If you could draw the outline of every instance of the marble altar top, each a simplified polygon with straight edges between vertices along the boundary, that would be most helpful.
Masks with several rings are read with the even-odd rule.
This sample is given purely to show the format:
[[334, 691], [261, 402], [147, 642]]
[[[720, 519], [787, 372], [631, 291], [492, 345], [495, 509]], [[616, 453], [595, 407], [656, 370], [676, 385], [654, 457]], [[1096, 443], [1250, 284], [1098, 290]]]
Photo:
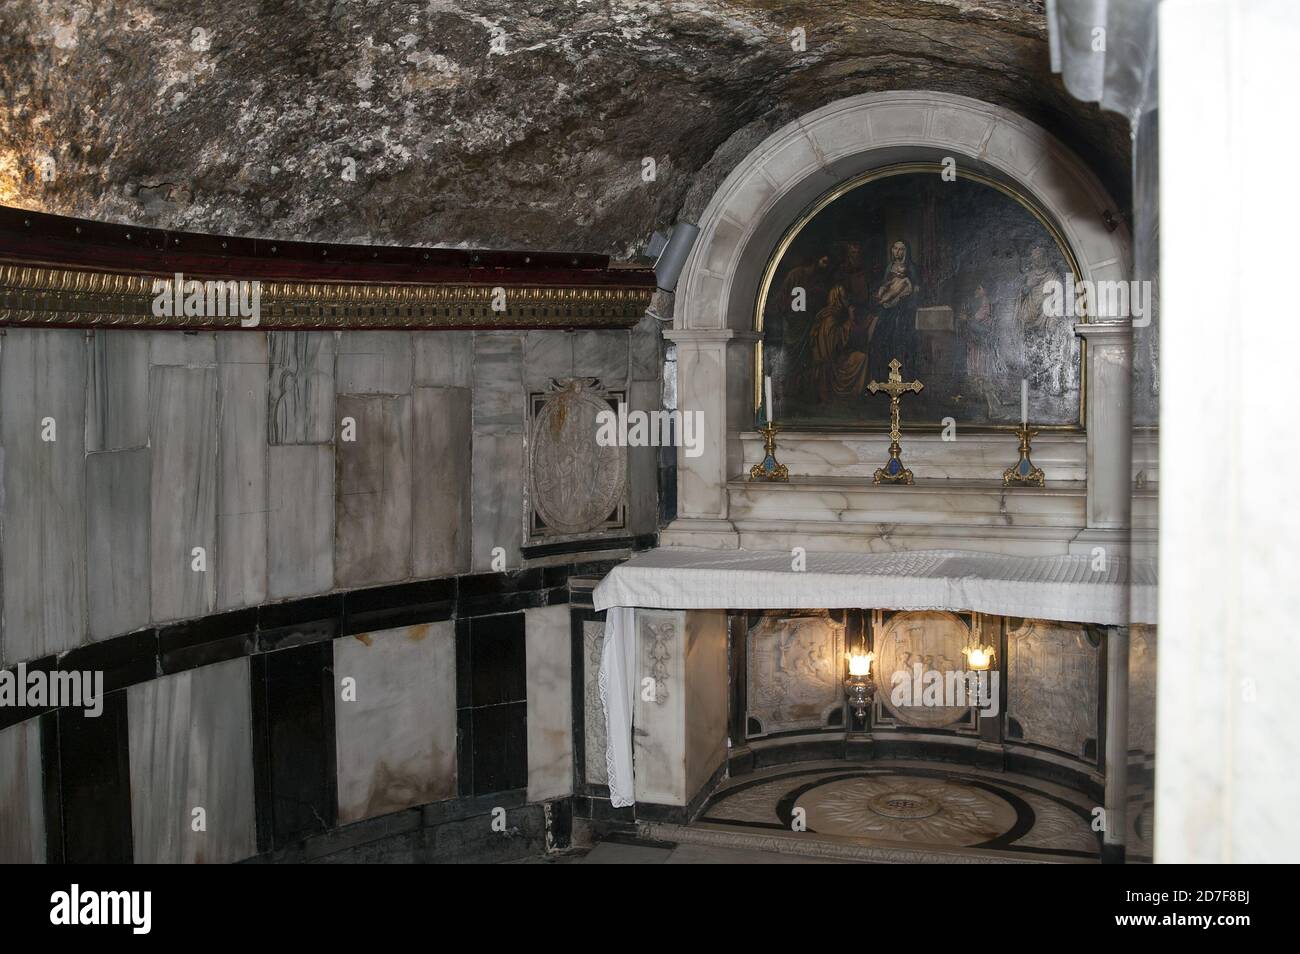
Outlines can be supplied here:
[[1109, 558], [1101, 570], [1089, 555], [1016, 556], [950, 549], [881, 553], [808, 552], [802, 569], [794, 570], [795, 558], [789, 551], [732, 551], [663, 547], [641, 553], [610, 571], [592, 593], [596, 611], [620, 606], [671, 609], [813, 609], [859, 607], [904, 610], [952, 610], [1109, 625], [1156, 622], [1155, 570], [1150, 561]]

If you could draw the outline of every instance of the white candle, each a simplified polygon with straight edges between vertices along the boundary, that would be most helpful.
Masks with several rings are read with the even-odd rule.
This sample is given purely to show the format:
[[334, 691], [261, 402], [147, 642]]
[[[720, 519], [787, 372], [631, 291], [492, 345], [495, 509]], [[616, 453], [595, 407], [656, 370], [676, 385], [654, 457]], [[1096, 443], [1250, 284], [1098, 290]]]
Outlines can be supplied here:
[[771, 423], [773, 419], [772, 412], [772, 381], [771, 376], [765, 376], [766, 418], [767, 423]]
[[1021, 398], [1022, 410], [1021, 419], [1022, 425], [1027, 425], [1028, 409], [1028, 384], [1027, 379], [1022, 379]]

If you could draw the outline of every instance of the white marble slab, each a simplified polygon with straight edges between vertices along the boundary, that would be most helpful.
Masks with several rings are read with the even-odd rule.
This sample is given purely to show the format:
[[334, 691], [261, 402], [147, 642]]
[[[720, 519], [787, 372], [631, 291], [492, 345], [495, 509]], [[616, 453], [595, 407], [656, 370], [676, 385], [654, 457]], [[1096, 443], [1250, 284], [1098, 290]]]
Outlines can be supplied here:
[[628, 380], [629, 368], [629, 332], [625, 330], [609, 331], [596, 330], [574, 332], [574, 375], [598, 378], [606, 388], [622, 388]]
[[334, 448], [330, 445], [285, 445], [271, 447], [269, 451], [268, 578], [268, 593], [272, 600], [326, 592], [332, 589], [334, 577]]
[[[151, 477], [150, 562], [153, 621], [158, 622], [197, 617], [213, 612], [216, 602], [216, 519], [218, 380], [216, 368], [156, 367], [151, 371]], [[195, 547], [205, 548], [207, 570], [200, 572], [193, 569]]]
[[[457, 739], [454, 622], [445, 621], [344, 637], [334, 641], [335, 706], [339, 823], [344, 824], [455, 796], [457, 789], [456, 743]], [[354, 680], [355, 702], [345, 698], [345, 680]]]
[[412, 452], [411, 397], [338, 396], [336, 408], [340, 421], [349, 417], [355, 420], [355, 441], [340, 440], [336, 445], [337, 478], [335, 571], [338, 586], [348, 587], [401, 580], [410, 576], [412, 517], [411, 456]]
[[336, 361], [336, 390], [338, 394], [407, 394], [411, 390], [413, 374], [413, 353], [411, 333], [399, 331], [345, 331], [340, 336]]
[[547, 390], [550, 380], [568, 378], [574, 376], [574, 332], [535, 330], [527, 333], [524, 340], [524, 383], [529, 391]]
[[207, 332], [159, 331], [150, 333], [150, 363], [155, 366], [173, 366], [197, 368], [202, 367], [213, 367], [216, 363], [216, 333]]
[[474, 384], [473, 403], [474, 425], [476, 433], [497, 433], [522, 430], [524, 418], [525, 398], [523, 383], [523, 338], [520, 334], [500, 332], [477, 332], [474, 337], [473, 378]]
[[266, 546], [268, 498], [267, 455], [268, 346], [265, 334], [250, 332], [231, 332], [218, 335], [220, 423], [219, 428], [217, 515], [217, 610], [223, 610], [260, 604], [265, 601], [267, 570]]
[[31, 719], [0, 731], [0, 864], [43, 864], [46, 859], [46, 848], [39, 719]]
[[336, 333], [330, 332], [273, 332], [268, 335], [270, 364], [268, 408], [268, 438], [271, 445], [325, 443], [332, 439], [335, 427], [334, 414]]
[[[9, 329], [0, 341], [0, 444], [3, 448], [0, 491], [4, 530], [0, 547], [0, 565], [3, 569], [3, 635], [0, 654], [6, 664], [67, 650], [81, 643], [85, 636], [86, 587], [85, 466], [84, 462], [86, 341], [82, 331]], [[46, 419], [53, 421], [55, 441], [42, 440]]]
[[471, 387], [473, 378], [473, 333], [465, 331], [412, 332], [414, 359], [414, 385], [436, 387]]
[[523, 509], [524, 439], [521, 432], [481, 433], [475, 430], [473, 443], [472, 478], [472, 545], [471, 566], [474, 571], [492, 571], [493, 551], [497, 546], [504, 550], [508, 569], [518, 568], [520, 557], [519, 551], [523, 537]]
[[87, 599], [89, 632], [92, 639], [102, 639], [144, 628], [150, 623], [150, 513], [151, 453], [148, 448], [90, 453], [86, 459], [87, 564]]
[[471, 394], [469, 388], [416, 388], [413, 394], [412, 508], [411, 553], [413, 575], [417, 577], [449, 576], [467, 571], [470, 566], [471, 520], [470, 454], [466, 452], [472, 443]]
[[148, 444], [149, 410], [149, 374], [151, 335], [145, 332], [118, 330], [96, 330], [91, 337], [87, 378], [86, 449], [91, 452], [142, 447]]
[[569, 606], [559, 605], [525, 609], [528, 774], [527, 797], [530, 803], [573, 794], [573, 761], [572, 644]]
[[[252, 736], [248, 659], [241, 658], [153, 680], [127, 689], [132, 827], [136, 863], [229, 863], [256, 854]], [[207, 830], [194, 830], [201, 821]]]

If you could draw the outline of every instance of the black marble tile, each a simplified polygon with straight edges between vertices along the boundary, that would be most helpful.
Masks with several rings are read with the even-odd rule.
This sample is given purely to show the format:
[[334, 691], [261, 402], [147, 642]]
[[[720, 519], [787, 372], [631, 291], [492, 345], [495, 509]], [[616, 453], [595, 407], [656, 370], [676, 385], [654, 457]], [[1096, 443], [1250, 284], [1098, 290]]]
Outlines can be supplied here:
[[348, 593], [344, 597], [344, 619], [342, 635], [350, 635], [450, 619], [456, 610], [457, 586], [454, 577], [360, 590]]
[[55, 711], [41, 716], [40, 723], [44, 821], [46, 840], [46, 864], [64, 864], [64, 838], [63, 834], [59, 730], [59, 717]]
[[273, 848], [336, 826], [335, 738], [332, 643], [326, 641], [254, 656], [252, 677], [255, 759], [261, 766], [255, 779], [259, 822], [259, 847], [265, 830]]
[[568, 567], [548, 567], [521, 570], [503, 573], [476, 574], [458, 578], [457, 614], [460, 618], [511, 612], [546, 605], [542, 591], [559, 586], [567, 587]]
[[119, 691], [105, 694], [102, 711], [98, 717], [88, 717], [82, 709], [60, 709], [57, 716], [58, 728], [60, 794], [63, 834], [63, 860], [70, 864], [132, 863], [133, 855], [126, 692]]
[[473, 710], [466, 708], [457, 710], [457, 761], [458, 795], [463, 798], [472, 797], [474, 793], [474, 735]]
[[286, 603], [263, 605], [258, 612], [258, 649], [263, 652], [289, 648], [332, 639], [341, 635], [344, 615], [344, 598], [341, 593], [294, 601]]
[[[52, 706], [31, 706], [15, 704], [21, 701], [26, 702], [31, 684], [31, 674], [39, 671], [47, 675], [57, 670], [58, 666], [56, 657], [52, 655], [8, 668], [3, 671], [8, 674], [5, 678], [4, 696], [0, 696], [0, 730], [52, 711]], [[7, 697], [12, 692], [12, 698]]]
[[508, 704], [465, 710], [472, 720], [473, 734], [472, 774], [475, 795], [527, 787], [527, 757], [526, 702]]
[[469, 619], [458, 619], [455, 623], [456, 655], [456, 679], [457, 709], [466, 708], [472, 705], [471, 687], [472, 683], [471, 647], [472, 623]]
[[476, 707], [521, 701], [526, 699], [526, 669], [525, 618], [523, 613], [515, 613], [470, 620], [470, 705]]
[[250, 608], [211, 616], [159, 629], [158, 638], [160, 664], [163, 674], [171, 674], [252, 654], [256, 646], [257, 608]]
[[77, 648], [64, 654], [58, 662], [61, 671], [102, 671], [104, 675], [103, 691], [110, 692], [153, 679], [157, 676], [158, 631], [150, 628]]
[[606, 550], [631, 550], [635, 539], [630, 536], [618, 536], [571, 541], [551, 544], [539, 544], [521, 548], [521, 555], [526, 559], [534, 559], [550, 556], [596, 552]]

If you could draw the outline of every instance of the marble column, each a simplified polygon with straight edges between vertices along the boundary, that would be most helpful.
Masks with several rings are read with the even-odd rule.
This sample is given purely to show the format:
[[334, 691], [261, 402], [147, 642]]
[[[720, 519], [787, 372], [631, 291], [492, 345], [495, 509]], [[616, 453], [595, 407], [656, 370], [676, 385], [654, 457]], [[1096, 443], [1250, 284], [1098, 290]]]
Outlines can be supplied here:
[[1077, 323], [1074, 330], [1087, 344], [1087, 395], [1086, 399], [1087, 475], [1086, 517], [1088, 530], [1127, 531], [1130, 526], [1131, 502], [1131, 363], [1132, 329], [1129, 321]]
[[1104, 862], [1123, 863], [1126, 845], [1128, 784], [1129, 632], [1127, 627], [1116, 626], [1107, 628], [1106, 666], [1105, 793], [1105, 823], [1102, 858]]
[[729, 549], [739, 547], [738, 536], [728, 518], [727, 480], [741, 473], [744, 455], [738, 433], [753, 426], [753, 357], [757, 334], [726, 329], [679, 329], [665, 332], [665, 337], [677, 344], [678, 386], [678, 408], [684, 415], [697, 413], [700, 449], [693, 457], [685, 447], [678, 447], [678, 494], [677, 519], [661, 534], [661, 544]]

